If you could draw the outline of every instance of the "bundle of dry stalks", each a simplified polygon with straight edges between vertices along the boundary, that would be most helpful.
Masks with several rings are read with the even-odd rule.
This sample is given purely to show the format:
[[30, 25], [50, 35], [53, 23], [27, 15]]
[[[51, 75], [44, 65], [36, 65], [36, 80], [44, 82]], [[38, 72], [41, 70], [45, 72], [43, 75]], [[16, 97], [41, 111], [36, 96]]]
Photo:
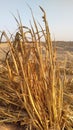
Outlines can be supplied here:
[[[39, 24], [41, 31], [38, 30], [38, 27], [32, 13], [33, 23], [34, 21], [34, 28], [30, 23], [31, 27], [30, 29], [23, 26], [22, 25], [21, 20], [19, 15], [19, 21], [15, 18], [17, 22], [19, 29], [19, 30], [16, 34], [15, 39], [11, 42], [5, 32], [2, 33], [6, 38], [9, 45], [10, 50], [8, 54], [6, 55], [6, 59], [4, 63], [2, 65], [0, 69], [0, 123], [15, 123], [23, 126], [30, 130], [36, 129], [37, 130], [51, 130], [49, 129], [58, 130], [72, 130], [73, 124], [73, 116], [72, 118], [73, 113], [72, 109], [67, 104], [64, 104], [64, 99], [63, 97], [64, 93], [64, 89], [66, 86], [65, 80], [62, 80], [61, 77], [59, 66], [56, 62], [56, 53], [53, 48], [48, 25], [46, 18], [46, 15], [44, 10], [40, 7], [43, 13], [43, 17], [42, 17], [45, 24], [45, 32], [44, 30], [40, 24]], [[43, 36], [45, 41], [44, 44], [41, 41], [41, 36]], [[27, 37], [30, 36], [30, 39]], [[43, 52], [43, 48], [44, 50], [44, 55]]]

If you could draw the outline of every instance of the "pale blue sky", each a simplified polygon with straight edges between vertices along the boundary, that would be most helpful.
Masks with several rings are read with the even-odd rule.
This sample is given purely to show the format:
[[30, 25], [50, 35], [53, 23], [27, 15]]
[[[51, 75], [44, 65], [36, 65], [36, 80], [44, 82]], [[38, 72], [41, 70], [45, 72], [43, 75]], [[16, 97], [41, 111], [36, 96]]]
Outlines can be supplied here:
[[55, 35], [55, 40], [71, 40], [72, 42], [73, 38], [73, 0], [0, 0], [0, 28], [1, 32], [3, 30], [7, 30], [7, 29], [12, 33], [16, 30], [17, 26], [16, 27], [16, 23], [13, 17], [10, 12], [12, 12], [16, 17], [17, 15], [17, 10], [19, 10], [22, 19], [23, 25], [25, 25], [29, 26], [29, 20], [33, 19], [31, 18], [31, 14], [29, 9], [26, 3], [27, 2], [29, 4], [33, 11], [33, 13], [36, 19], [37, 20], [43, 25], [42, 19], [41, 16], [42, 18], [42, 13], [40, 9], [39, 10], [39, 5], [40, 5], [45, 9], [47, 16], [48, 21], [50, 28], [52, 38], [53, 40]]

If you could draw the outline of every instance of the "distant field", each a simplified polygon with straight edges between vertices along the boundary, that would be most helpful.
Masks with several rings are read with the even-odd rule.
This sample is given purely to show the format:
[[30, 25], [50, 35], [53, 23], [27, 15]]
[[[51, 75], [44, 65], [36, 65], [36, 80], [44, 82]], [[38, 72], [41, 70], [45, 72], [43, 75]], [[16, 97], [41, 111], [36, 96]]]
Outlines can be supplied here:
[[3, 60], [5, 57], [6, 52], [9, 50], [8, 45], [7, 43], [0, 43], [0, 60]]
[[[69, 60], [73, 60], [73, 42], [62, 42], [62, 41], [53, 42], [54, 47], [56, 47], [57, 50], [58, 58], [60, 58], [60, 59], [64, 60], [66, 55]], [[5, 55], [5, 52], [7, 52], [9, 48], [8, 48], [8, 43], [0, 43], [0, 59], [3, 59]], [[5, 50], [3, 51], [3, 50]], [[6, 51], [4, 52], [4, 51]]]

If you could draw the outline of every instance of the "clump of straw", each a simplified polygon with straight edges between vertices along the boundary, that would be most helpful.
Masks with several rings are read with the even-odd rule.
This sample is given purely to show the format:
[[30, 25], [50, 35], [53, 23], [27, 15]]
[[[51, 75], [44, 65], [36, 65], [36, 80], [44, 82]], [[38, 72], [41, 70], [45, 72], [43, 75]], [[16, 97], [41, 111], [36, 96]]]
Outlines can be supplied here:
[[[65, 83], [61, 78], [60, 70], [58, 65], [56, 61], [56, 53], [53, 48], [52, 43], [50, 36], [50, 33], [48, 23], [46, 19], [46, 14], [44, 10], [40, 7], [43, 13], [43, 18], [42, 16], [45, 25], [45, 29], [39, 24], [41, 31], [38, 30], [38, 27], [33, 15], [32, 11], [31, 11], [34, 24], [34, 28], [30, 22], [31, 27], [29, 30], [29, 28], [22, 25], [21, 20], [19, 15], [19, 21], [15, 18], [17, 22], [19, 28], [18, 32], [17, 32], [14, 40], [12, 42], [9, 38], [4, 31], [3, 34], [6, 38], [9, 45], [10, 50], [3, 65], [1, 66], [0, 73], [0, 123], [19, 123], [20, 125], [27, 126], [27, 129], [33, 130], [34, 128], [37, 130], [65, 130], [72, 130], [73, 120], [73, 112], [71, 112], [70, 108], [66, 109], [67, 105], [68, 104], [64, 104], [63, 99]], [[45, 41], [45, 43], [41, 42], [41, 36], [43, 36]], [[43, 51], [44, 49], [44, 53], [43, 55]]]

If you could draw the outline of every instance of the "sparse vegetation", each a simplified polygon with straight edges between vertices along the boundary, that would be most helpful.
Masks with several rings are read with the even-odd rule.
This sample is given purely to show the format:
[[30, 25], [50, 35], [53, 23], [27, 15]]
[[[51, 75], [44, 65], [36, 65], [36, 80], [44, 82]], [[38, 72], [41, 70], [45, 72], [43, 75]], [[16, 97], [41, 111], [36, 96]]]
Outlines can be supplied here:
[[[63, 69], [63, 78], [62, 80], [60, 67], [58, 62], [56, 59], [56, 53], [55, 48], [53, 48], [48, 24], [45, 11], [40, 7], [40, 8], [43, 13], [43, 19], [45, 27], [45, 29], [39, 24], [40, 29], [41, 31], [38, 30], [38, 27], [32, 12], [33, 23], [34, 21], [34, 28], [30, 22], [31, 28], [26, 27], [22, 25], [21, 20], [19, 15], [19, 22], [15, 16], [18, 26], [18, 31], [16, 34], [15, 38], [12, 40], [9, 39], [5, 32], [1, 33], [6, 37], [7, 42], [9, 45], [9, 52], [6, 56], [6, 58], [4, 62], [2, 62], [2, 64], [0, 68], [0, 123], [11, 123], [18, 124], [22, 126], [27, 127], [27, 129], [31, 130], [35, 129], [36, 130], [73, 130], [73, 104], [70, 104], [64, 99], [69, 96], [70, 100], [73, 100], [73, 96], [66, 92], [66, 90], [68, 83], [66, 79], [65, 69]], [[42, 35], [45, 41], [44, 43], [45, 45], [44, 47], [41, 41], [41, 37]], [[44, 48], [44, 55], [42, 52], [42, 48]]]

